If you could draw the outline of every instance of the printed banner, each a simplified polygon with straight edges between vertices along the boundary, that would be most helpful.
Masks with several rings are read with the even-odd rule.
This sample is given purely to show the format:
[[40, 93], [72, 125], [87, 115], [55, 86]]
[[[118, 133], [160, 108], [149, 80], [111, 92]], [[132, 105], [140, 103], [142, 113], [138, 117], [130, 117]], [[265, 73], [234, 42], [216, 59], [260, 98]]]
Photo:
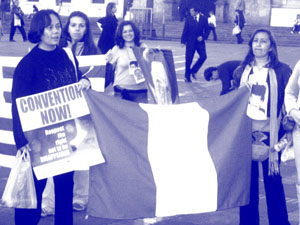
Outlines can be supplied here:
[[91, 120], [89, 109], [83, 93], [80, 89], [78, 84], [72, 84], [48, 91], [20, 98], [16, 100], [22, 128], [32, 150], [31, 155], [32, 165], [35, 173], [38, 179], [42, 179], [75, 170], [87, 170], [90, 166], [103, 163], [104, 159], [100, 150], [93, 123]]

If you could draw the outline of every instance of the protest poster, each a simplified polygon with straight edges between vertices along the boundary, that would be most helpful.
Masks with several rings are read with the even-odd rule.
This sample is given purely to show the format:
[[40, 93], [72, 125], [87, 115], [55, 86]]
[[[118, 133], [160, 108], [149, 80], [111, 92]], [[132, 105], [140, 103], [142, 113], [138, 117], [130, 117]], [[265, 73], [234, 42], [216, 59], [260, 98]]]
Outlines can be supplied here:
[[100, 150], [97, 139], [93, 123], [91, 119], [90, 112], [83, 93], [80, 89], [78, 83], [76, 83], [48, 91], [16, 99], [18, 111], [20, 117], [22, 128], [32, 150], [30, 153], [34, 171], [38, 179], [41, 179], [76, 170], [86, 170], [91, 166], [98, 164], [103, 163], [104, 159]]
[[145, 48], [139, 48], [135, 47], [137, 48], [133, 48], [134, 53], [137, 60], [137, 68], [141, 69], [146, 81], [150, 93], [156, 104], [170, 104], [179, 103], [178, 87], [172, 51], [170, 50], [153, 49]]

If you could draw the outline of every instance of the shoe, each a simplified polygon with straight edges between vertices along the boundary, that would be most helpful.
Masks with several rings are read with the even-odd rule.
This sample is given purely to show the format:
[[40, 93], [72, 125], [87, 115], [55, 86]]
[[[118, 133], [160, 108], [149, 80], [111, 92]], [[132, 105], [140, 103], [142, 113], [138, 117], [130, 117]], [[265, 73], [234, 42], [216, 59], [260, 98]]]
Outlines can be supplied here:
[[87, 208], [83, 205], [78, 203], [74, 203], [73, 206], [73, 210], [76, 211], [83, 211]]
[[17, 42], [14, 40], [10, 40], [10, 42]]
[[189, 78], [185, 78], [185, 82], [188, 83], [192, 83], [191, 79]]

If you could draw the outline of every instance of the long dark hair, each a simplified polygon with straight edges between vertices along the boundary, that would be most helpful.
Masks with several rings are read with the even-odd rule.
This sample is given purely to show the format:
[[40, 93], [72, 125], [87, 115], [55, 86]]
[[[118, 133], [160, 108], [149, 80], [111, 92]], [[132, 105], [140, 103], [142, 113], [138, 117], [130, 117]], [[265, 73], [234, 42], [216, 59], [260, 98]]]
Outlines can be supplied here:
[[132, 27], [134, 34], [134, 42], [135, 46], [139, 47], [141, 45], [140, 40], [140, 33], [138, 29], [135, 24], [131, 21], [125, 21], [121, 22], [117, 29], [116, 36], [116, 45], [118, 45], [120, 49], [124, 48], [125, 44], [125, 40], [123, 38], [122, 34], [124, 27], [125, 26], [130, 25]]
[[269, 38], [270, 42], [270, 47], [271, 51], [269, 51], [269, 55], [270, 61], [268, 65], [266, 66], [273, 68], [277, 66], [279, 61], [278, 59], [277, 46], [274, 38], [272, 34], [269, 30], [261, 28], [262, 29], [259, 29], [255, 30], [250, 39], [248, 43], [249, 49], [247, 54], [243, 62], [242, 63], [244, 66], [249, 65], [253, 62], [255, 57], [253, 52], [252, 45], [253, 42], [256, 35], [257, 34], [262, 32], [267, 34]]
[[[86, 27], [86, 31], [81, 41], [85, 42], [84, 43], [84, 47], [83, 50], [82, 55], [90, 55], [97, 54], [98, 52], [94, 42], [90, 26], [90, 23], [88, 17], [83, 12], [79, 11], [73, 11], [68, 18], [67, 22], [62, 31], [62, 37], [60, 42], [60, 46], [62, 47], [66, 47], [68, 45], [67, 41], [72, 41], [71, 37], [68, 30], [69, 28], [71, 18], [75, 17], [79, 17], [83, 19], [84, 19]], [[72, 51], [75, 55], [76, 44], [74, 44], [72, 48]]]
[[112, 2], [108, 3], [108, 4], [106, 8], [106, 16], [114, 16], [113, 12], [112, 14], [112, 9], [116, 7], [116, 3]]

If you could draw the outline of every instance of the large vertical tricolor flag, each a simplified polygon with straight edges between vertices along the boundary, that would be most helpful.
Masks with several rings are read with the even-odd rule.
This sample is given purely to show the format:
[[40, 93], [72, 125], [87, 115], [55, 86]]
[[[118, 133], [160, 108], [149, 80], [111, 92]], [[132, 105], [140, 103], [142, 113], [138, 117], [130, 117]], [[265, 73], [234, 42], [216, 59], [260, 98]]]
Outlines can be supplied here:
[[[16, 154], [16, 150], [12, 130], [11, 100], [11, 95], [12, 81], [13, 75], [15, 68], [19, 62], [23, 57], [14, 57], [0, 56], [0, 166], [11, 167], [14, 160], [14, 155]], [[80, 70], [89, 77], [91, 81], [93, 89], [99, 91], [104, 91], [104, 84], [105, 70], [106, 60], [104, 55], [94, 55], [90, 56], [79, 56], [77, 57], [79, 64]]]
[[251, 161], [251, 123], [245, 112], [249, 92], [247, 87], [223, 96], [184, 104], [170, 105], [141, 104], [125, 101], [98, 93], [91, 90], [86, 93], [86, 97], [95, 126], [101, 150], [105, 159], [106, 163], [90, 167], [90, 187], [88, 207], [88, 214], [97, 217], [119, 219], [125, 219], [161, 216], [167, 216], [208, 212], [244, 205], [248, 203]]

